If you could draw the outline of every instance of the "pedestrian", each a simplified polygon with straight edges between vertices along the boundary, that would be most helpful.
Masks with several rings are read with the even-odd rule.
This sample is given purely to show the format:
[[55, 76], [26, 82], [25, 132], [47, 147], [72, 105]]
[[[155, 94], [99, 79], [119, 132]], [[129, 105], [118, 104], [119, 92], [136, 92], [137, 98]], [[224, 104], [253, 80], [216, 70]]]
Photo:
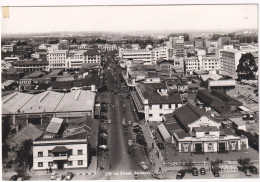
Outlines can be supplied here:
[[49, 171], [49, 173], [52, 173], [52, 170], [50, 166]]
[[47, 167], [46, 169], [47, 175], [49, 173], [49, 169]]
[[161, 168], [160, 166], [158, 172], [162, 172]]
[[110, 162], [109, 169], [113, 168], [112, 167], [111, 164]]

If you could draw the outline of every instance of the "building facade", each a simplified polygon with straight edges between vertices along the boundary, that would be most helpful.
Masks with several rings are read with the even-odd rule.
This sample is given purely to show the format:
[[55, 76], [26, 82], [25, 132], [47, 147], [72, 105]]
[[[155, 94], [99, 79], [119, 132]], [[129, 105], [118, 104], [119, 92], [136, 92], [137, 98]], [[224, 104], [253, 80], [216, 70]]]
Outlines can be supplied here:
[[66, 69], [66, 60], [68, 56], [68, 50], [51, 50], [53, 51], [49, 51], [47, 55], [47, 60], [49, 63], [49, 68], [50, 70], [57, 69]]
[[33, 170], [46, 170], [46, 168], [50, 168], [55, 170], [74, 169], [86, 169], [88, 166], [88, 144], [86, 135], [80, 135], [80, 137], [73, 137], [75, 138], [70, 137], [59, 139], [44, 139], [38, 140], [33, 142]]
[[233, 78], [237, 78], [237, 75], [236, 70], [239, 63], [239, 61], [242, 55], [242, 52], [238, 50], [232, 49], [228, 50], [227, 48], [227, 50], [223, 50], [222, 55], [223, 64], [223, 68], [224, 74]]

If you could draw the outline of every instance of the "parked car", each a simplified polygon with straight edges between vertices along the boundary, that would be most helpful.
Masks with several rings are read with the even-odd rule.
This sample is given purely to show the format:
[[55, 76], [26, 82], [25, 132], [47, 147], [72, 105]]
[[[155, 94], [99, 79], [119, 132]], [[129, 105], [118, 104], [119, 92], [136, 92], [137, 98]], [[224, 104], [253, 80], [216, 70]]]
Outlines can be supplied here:
[[58, 174], [57, 173], [56, 180], [58, 180], [62, 181], [65, 177], [64, 175]]
[[157, 143], [157, 145], [160, 150], [164, 150], [164, 146], [163, 143]]
[[185, 175], [185, 171], [183, 170], [181, 170], [177, 172], [176, 179], [182, 179]]
[[100, 118], [104, 120], [107, 120], [107, 116], [103, 115], [102, 114]]
[[15, 175], [11, 176], [11, 177], [9, 181], [17, 181], [18, 177], [18, 175]]
[[135, 128], [133, 130], [134, 133], [142, 132], [142, 130]]
[[200, 168], [200, 174], [202, 175], [206, 175], [206, 171], [205, 168]]
[[135, 153], [133, 149], [134, 148], [128, 148], [128, 154], [132, 157], [136, 156], [135, 155]]
[[131, 146], [133, 146], [133, 140], [128, 140], [128, 144], [129, 148]]
[[108, 136], [106, 133], [102, 133], [99, 135], [105, 138], [109, 137]]
[[140, 140], [136, 140], [138, 144], [145, 146], [147, 146], [147, 145], [146, 141], [142, 140], [138, 139]]
[[149, 169], [145, 162], [143, 161], [139, 163], [139, 166], [144, 170], [148, 170]]
[[256, 174], [258, 174], [258, 171], [256, 167], [254, 166], [249, 166], [248, 169], [249, 169], [251, 173]]
[[244, 172], [246, 176], [251, 176], [251, 173], [249, 169], [247, 167], [244, 171]]
[[152, 174], [152, 176], [153, 178], [161, 180], [159, 179], [165, 179], [164, 175], [163, 177], [162, 174], [156, 171]]
[[51, 180], [56, 180], [58, 174], [56, 173], [52, 173], [50, 177]]
[[192, 175], [194, 176], [198, 176], [198, 169], [195, 167], [193, 167], [192, 170]]
[[111, 124], [112, 123], [110, 118], [108, 121], [108, 124]]
[[212, 172], [215, 177], [219, 177], [220, 175], [219, 176], [219, 171], [217, 169], [213, 169]]
[[135, 124], [134, 129], [137, 129], [142, 130], [142, 128], [138, 125], [136, 125]]
[[66, 176], [66, 180], [71, 180], [73, 178], [74, 174], [71, 172], [67, 172]]

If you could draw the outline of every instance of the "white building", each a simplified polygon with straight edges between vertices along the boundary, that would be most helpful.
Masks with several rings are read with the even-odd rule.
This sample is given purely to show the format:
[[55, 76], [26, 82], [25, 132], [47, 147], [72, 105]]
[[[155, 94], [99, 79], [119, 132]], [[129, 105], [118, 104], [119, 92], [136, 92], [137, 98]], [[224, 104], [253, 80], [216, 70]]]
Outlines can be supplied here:
[[117, 50], [117, 46], [115, 44], [109, 45], [111, 44], [100, 44], [99, 43], [98, 48], [105, 51], [113, 51]]
[[223, 66], [223, 70], [224, 74], [233, 78], [237, 78], [236, 70], [239, 63], [239, 61], [242, 55], [242, 52], [238, 50], [232, 49], [228, 50], [227, 48], [227, 50], [223, 50], [222, 54]]
[[191, 74], [195, 71], [201, 71], [199, 70], [208, 71], [216, 71], [221, 69], [221, 63], [219, 58], [215, 57], [205, 57], [199, 56], [197, 57], [190, 57], [184, 58], [186, 73]]
[[182, 105], [182, 101], [180, 95], [181, 94], [168, 94], [168, 92], [167, 87], [165, 83], [145, 83], [136, 87], [136, 91], [131, 93], [133, 99], [136, 107], [139, 114], [142, 114], [145, 120], [146, 121], [153, 122], [157, 122], [162, 121], [162, 116], [165, 114], [171, 113], [177, 108], [181, 107]]
[[2, 47], [2, 51], [5, 52], [10, 51], [11, 52], [15, 51], [17, 46], [14, 44], [10, 44], [12, 45], [3, 45]]
[[150, 50], [144, 49], [135, 50], [131, 49], [132, 50], [126, 50], [128, 51], [121, 50], [122, 59], [123, 61], [131, 59], [132, 60], [143, 62], [143, 64], [153, 64], [152, 59], [152, 55]]
[[49, 61], [49, 68], [50, 70], [55, 69], [65, 69], [66, 67], [66, 60], [68, 56], [68, 50], [51, 50], [53, 51], [48, 51], [47, 58], [48, 63]]
[[5, 56], [4, 61], [8, 63], [9, 61], [10, 63], [19, 61], [19, 57], [6, 57]]
[[159, 59], [162, 59], [169, 60], [169, 52], [168, 47], [164, 46], [162, 47], [154, 48], [151, 52], [151, 58], [153, 62], [154, 62]]
[[60, 139], [56, 138], [46, 139], [41, 139], [33, 142], [33, 170], [45, 170], [48, 168], [60, 170], [67, 169], [78, 169], [82, 168], [86, 169], [88, 166], [88, 145], [86, 132], [82, 134], [72, 136], [65, 138]]
[[87, 44], [80, 44], [82, 45], [78, 45], [78, 49], [82, 50], [90, 48], [91, 47]]
[[95, 63], [100, 65], [101, 63], [101, 56], [99, 52], [97, 51], [89, 50], [86, 52], [78, 51], [73, 54], [66, 59], [66, 67], [69, 69], [80, 69], [83, 63]]

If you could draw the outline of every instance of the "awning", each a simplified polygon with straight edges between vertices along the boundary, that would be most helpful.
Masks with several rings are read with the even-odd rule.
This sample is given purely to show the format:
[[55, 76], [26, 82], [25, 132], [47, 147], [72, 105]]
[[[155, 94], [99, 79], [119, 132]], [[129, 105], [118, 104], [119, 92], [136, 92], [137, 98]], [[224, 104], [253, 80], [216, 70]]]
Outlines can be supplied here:
[[136, 92], [132, 92], [131, 94], [135, 104], [137, 108], [138, 112], [140, 112], [144, 113], [144, 108], [138, 97]]
[[158, 130], [163, 138], [164, 141], [169, 141], [171, 138], [171, 136], [166, 128], [164, 124], [160, 124], [157, 128], [158, 128]]
[[67, 152], [70, 150], [64, 146], [57, 146], [51, 151], [54, 152]]

